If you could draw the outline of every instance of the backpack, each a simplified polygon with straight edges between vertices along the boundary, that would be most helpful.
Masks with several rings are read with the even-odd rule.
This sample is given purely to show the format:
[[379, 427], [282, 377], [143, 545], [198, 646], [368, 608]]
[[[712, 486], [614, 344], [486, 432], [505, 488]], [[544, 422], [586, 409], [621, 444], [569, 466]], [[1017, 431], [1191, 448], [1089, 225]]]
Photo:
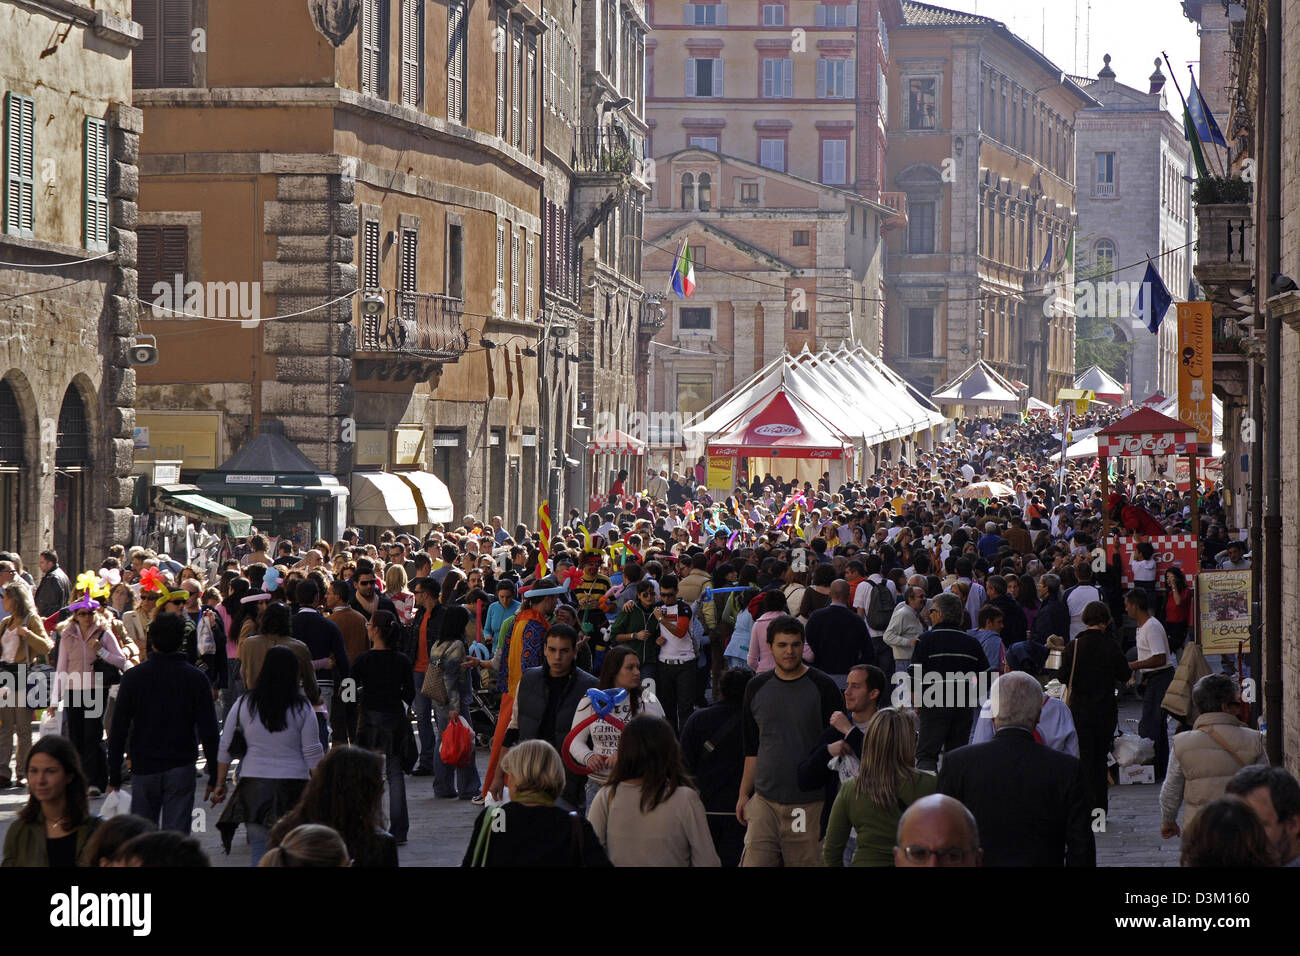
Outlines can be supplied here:
[[895, 603], [886, 583], [867, 582], [871, 587], [866, 616], [866, 621], [870, 629], [877, 631], [884, 631], [888, 626], [892, 618]]

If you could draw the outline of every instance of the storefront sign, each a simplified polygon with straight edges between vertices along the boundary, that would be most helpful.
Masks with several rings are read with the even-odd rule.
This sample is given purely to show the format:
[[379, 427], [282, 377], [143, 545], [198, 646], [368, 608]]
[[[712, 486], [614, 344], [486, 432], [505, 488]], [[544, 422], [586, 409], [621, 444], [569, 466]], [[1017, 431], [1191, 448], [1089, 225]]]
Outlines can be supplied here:
[[711, 489], [721, 489], [730, 490], [733, 486], [733, 475], [734, 461], [730, 456], [712, 454], [708, 457], [707, 470], [707, 487]]
[[209, 414], [137, 412], [133, 438], [136, 460], [141, 461], [180, 461], [182, 468], [189, 470], [210, 470], [216, 468], [220, 461], [219, 437], [221, 428], [221, 415]]
[[356, 433], [355, 456], [354, 463], [358, 466], [369, 466], [388, 467], [388, 432], [384, 429], [358, 429]]
[[394, 447], [393, 460], [394, 466], [407, 465], [423, 465], [424, 433], [423, 428], [396, 428], [393, 433], [393, 441]]
[[275, 484], [275, 475], [271, 474], [232, 474], [225, 477], [226, 484]]
[[1200, 640], [1204, 654], [1237, 654], [1239, 643], [1249, 644], [1252, 619], [1251, 598], [1251, 570], [1201, 572], [1197, 575], [1198, 589], [1197, 621]]
[[1210, 302], [1181, 302], [1177, 304], [1178, 342], [1178, 417], [1184, 424], [1197, 428], [1197, 439], [1201, 455], [1209, 457], [1213, 443], [1212, 376], [1212, 308]]

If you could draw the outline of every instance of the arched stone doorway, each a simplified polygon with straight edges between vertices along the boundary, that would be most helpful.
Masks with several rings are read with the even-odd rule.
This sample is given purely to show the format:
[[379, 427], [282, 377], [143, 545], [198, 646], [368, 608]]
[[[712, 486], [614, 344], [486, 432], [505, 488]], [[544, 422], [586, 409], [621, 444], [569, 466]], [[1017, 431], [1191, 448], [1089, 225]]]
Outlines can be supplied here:
[[55, 458], [55, 480], [53, 542], [62, 566], [72, 576], [84, 567], [85, 538], [90, 490], [91, 463], [90, 426], [85, 401], [75, 382], [65, 392], [58, 419]]
[[27, 430], [18, 397], [8, 378], [0, 380], [0, 547], [20, 553], [24, 545], [23, 534], [24, 509], [23, 504], [23, 482], [31, 477], [32, 471], [27, 468], [28, 461], [26, 447]]

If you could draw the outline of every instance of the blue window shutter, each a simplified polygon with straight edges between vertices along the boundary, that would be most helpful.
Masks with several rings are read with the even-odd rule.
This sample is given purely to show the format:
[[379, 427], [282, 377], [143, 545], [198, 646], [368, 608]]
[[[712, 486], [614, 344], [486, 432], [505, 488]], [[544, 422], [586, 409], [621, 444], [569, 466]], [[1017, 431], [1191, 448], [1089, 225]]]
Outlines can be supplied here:
[[727, 25], [727, 3], [720, 3], [717, 6], [716, 25]]
[[827, 61], [823, 58], [818, 58], [817, 63], [816, 90], [816, 97], [821, 98], [826, 97], [827, 79]]
[[792, 58], [786, 58], [783, 62], [783, 91], [782, 95], [787, 98], [792, 97], [793, 77], [793, 62]]
[[856, 64], [856, 58], [850, 58], [845, 61], [845, 73], [844, 96], [850, 99], [855, 98]]
[[815, 26], [825, 26], [826, 22], [826, 7], [822, 4], [818, 4], [815, 8]]
[[694, 4], [690, 3], [686, 3], [683, 7], [684, 13], [684, 25], [695, 25], [695, 19]]
[[685, 61], [685, 95], [689, 97], [696, 97], [696, 60], [688, 57]]

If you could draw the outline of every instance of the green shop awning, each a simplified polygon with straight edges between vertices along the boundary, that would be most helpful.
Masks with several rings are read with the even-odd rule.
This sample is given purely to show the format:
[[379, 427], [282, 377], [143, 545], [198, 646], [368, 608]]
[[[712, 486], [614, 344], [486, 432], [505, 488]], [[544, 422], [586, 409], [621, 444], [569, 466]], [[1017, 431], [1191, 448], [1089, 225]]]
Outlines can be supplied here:
[[206, 522], [227, 526], [230, 534], [236, 537], [248, 536], [251, 532], [252, 517], [246, 513], [227, 506], [198, 493], [165, 493], [160, 498], [160, 504], [169, 510]]

